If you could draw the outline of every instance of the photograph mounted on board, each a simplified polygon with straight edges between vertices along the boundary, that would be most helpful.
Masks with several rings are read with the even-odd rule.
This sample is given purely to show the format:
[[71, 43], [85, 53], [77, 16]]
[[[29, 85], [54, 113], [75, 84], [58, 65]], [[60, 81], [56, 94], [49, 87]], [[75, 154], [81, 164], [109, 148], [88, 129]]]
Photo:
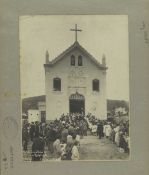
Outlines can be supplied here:
[[128, 15], [37, 15], [35, 16], [20, 16], [19, 21], [20, 49], [20, 72], [21, 90], [22, 112], [21, 116], [22, 130], [22, 153], [22, 157], [24, 161], [40, 161], [91, 160], [129, 160], [130, 154], [129, 115], [129, 58], [128, 35]]

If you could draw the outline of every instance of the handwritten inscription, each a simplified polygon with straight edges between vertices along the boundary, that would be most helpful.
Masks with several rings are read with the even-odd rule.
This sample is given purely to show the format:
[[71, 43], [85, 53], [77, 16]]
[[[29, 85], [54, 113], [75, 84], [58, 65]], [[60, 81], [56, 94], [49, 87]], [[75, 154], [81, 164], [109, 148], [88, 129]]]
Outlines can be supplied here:
[[2, 155], [3, 157], [2, 159], [3, 161], [4, 170], [6, 171], [9, 167], [12, 168], [14, 167], [14, 153], [13, 148], [14, 147], [10, 146], [10, 150], [9, 153], [6, 154], [4, 151]]
[[14, 157], [13, 148], [14, 147], [10, 146], [10, 168], [13, 168], [14, 166]]
[[149, 44], [149, 39], [148, 30], [146, 25], [144, 21], [143, 21], [141, 25], [140, 30], [143, 32], [145, 44]]

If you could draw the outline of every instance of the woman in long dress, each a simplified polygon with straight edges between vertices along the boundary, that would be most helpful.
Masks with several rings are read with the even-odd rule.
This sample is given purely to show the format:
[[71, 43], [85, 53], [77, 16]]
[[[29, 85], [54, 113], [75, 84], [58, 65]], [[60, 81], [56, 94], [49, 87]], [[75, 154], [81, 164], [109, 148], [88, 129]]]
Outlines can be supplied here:
[[60, 143], [60, 139], [58, 137], [55, 142], [53, 144], [54, 154], [56, 159], [60, 159], [62, 151]]
[[118, 125], [115, 129], [114, 127], [115, 135], [115, 142], [118, 147], [119, 145], [120, 139], [120, 135], [119, 130], [120, 132], [120, 127]]

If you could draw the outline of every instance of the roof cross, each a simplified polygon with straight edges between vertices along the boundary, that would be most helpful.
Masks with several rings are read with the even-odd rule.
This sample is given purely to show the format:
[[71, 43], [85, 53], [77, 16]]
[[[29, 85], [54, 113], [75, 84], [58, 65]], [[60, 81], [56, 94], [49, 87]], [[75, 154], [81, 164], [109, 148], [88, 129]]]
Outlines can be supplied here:
[[80, 33], [82, 30], [77, 28], [77, 24], [75, 24], [75, 29], [70, 29], [70, 31], [74, 31], [75, 33], [75, 41], [77, 41], [77, 34], [78, 30]]

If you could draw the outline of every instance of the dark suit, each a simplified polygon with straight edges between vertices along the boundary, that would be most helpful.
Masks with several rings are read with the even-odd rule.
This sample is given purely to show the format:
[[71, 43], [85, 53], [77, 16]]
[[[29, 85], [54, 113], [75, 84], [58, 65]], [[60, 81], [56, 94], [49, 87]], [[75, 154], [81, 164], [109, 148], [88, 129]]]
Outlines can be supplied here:
[[97, 127], [97, 130], [99, 137], [100, 140], [102, 136], [103, 138], [104, 133], [103, 135], [103, 126], [100, 122]]
[[34, 139], [32, 146], [32, 161], [41, 161], [43, 157], [44, 152], [44, 148], [45, 144], [43, 138], [39, 137], [38, 137]]

